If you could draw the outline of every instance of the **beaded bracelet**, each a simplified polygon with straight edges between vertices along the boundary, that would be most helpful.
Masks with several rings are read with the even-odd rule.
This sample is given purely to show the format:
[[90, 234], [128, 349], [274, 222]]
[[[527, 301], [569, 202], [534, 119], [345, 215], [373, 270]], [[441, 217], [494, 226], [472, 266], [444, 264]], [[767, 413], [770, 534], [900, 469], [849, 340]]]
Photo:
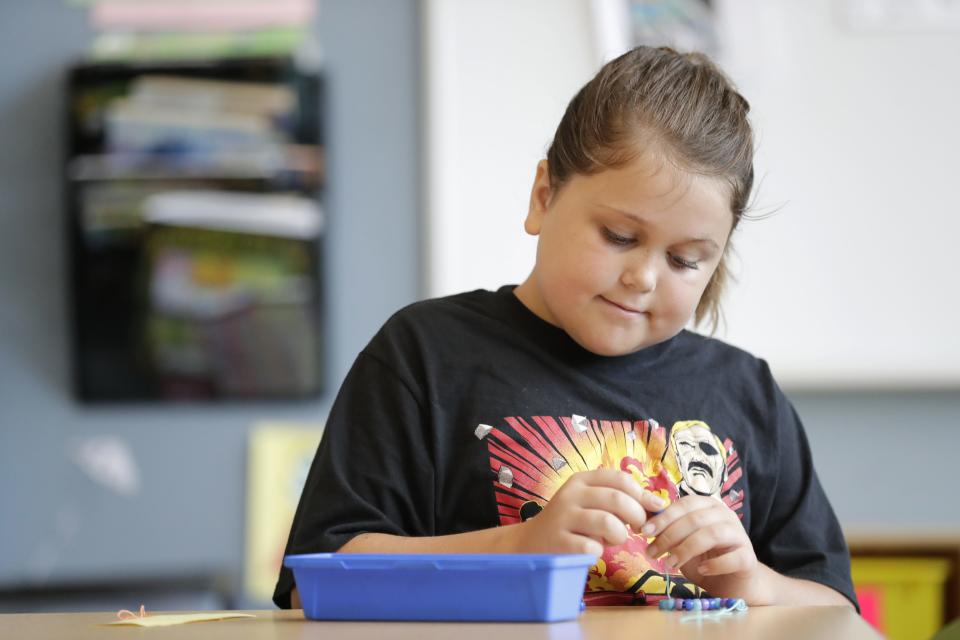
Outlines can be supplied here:
[[744, 611], [748, 608], [746, 602], [740, 598], [689, 598], [685, 599], [677, 598], [665, 598], [659, 602], [659, 609], [664, 610], [693, 611], [710, 610]]

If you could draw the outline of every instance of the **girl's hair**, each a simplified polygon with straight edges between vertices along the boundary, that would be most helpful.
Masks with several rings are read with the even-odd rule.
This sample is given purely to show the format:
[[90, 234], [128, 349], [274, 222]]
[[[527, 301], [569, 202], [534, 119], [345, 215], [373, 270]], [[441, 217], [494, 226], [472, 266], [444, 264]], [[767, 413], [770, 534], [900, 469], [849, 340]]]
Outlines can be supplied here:
[[[691, 173], [722, 179], [730, 186], [730, 205], [733, 216], [732, 233], [746, 209], [753, 182], [753, 134], [747, 118], [749, 105], [719, 68], [705, 55], [698, 53], [681, 54], [668, 47], [653, 48], [640, 46], [607, 63], [572, 99], [559, 125], [547, 155], [550, 184], [554, 191], [561, 189], [573, 175], [592, 175], [605, 169], [622, 167], [648, 150], [654, 150], [681, 169]], [[726, 250], [696, 309], [694, 321], [698, 324], [709, 317], [712, 332], [716, 330], [720, 319], [720, 298], [728, 277]]]

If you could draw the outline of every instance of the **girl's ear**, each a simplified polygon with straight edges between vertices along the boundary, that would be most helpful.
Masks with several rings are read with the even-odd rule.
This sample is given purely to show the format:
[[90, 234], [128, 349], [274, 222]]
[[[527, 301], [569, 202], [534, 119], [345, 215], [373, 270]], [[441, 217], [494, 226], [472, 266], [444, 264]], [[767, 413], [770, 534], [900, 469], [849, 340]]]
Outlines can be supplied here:
[[538, 161], [535, 178], [531, 192], [528, 214], [525, 220], [524, 227], [527, 233], [534, 236], [540, 233], [543, 218], [546, 214], [553, 193], [550, 184], [548, 165], [546, 158]]

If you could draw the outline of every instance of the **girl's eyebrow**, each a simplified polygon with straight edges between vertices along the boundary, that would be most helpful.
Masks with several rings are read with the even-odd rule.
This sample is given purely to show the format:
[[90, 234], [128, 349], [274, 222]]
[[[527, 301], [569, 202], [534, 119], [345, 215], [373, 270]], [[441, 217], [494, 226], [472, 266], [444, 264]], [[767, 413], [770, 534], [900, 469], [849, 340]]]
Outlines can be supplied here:
[[[637, 214], [606, 205], [600, 203], [600, 206], [617, 213], [632, 220], [637, 223], [643, 225], [648, 223], [644, 218]], [[709, 244], [716, 250], [720, 248], [718, 244], [714, 239], [707, 237], [696, 237], [692, 238], [689, 238], [680, 244], [696, 243]]]
[[719, 250], [719, 246], [714, 239], [703, 237], [701, 238], [691, 238], [685, 241], [685, 243], [699, 243], [711, 245], [715, 250]]

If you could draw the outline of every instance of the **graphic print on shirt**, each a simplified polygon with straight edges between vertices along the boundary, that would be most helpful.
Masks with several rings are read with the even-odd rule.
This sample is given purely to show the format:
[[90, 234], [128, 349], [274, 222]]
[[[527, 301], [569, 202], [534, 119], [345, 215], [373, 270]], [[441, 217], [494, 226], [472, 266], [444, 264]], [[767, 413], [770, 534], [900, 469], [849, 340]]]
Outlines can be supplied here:
[[[627, 472], [645, 490], [657, 495], [669, 503], [685, 495], [698, 494], [721, 500], [742, 518], [744, 493], [737, 487], [742, 474], [737, 453], [730, 439], [722, 440], [705, 422], [698, 420], [678, 421], [668, 430], [653, 419], [630, 421], [597, 420], [575, 415], [571, 417], [535, 416], [531, 418], [506, 417], [504, 429], [483, 424], [476, 427], [475, 435], [487, 444], [500, 525], [524, 521], [537, 515], [567, 479], [576, 472], [605, 468]], [[699, 597], [704, 591], [673, 570], [667, 580], [668, 566], [645, 553], [650, 539], [631, 531], [625, 544], [606, 547], [599, 561], [590, 571], [586, 592], [626, 592], [639, 599], [644, 595], [665, 595], [669, 584], [671, 597]]]

